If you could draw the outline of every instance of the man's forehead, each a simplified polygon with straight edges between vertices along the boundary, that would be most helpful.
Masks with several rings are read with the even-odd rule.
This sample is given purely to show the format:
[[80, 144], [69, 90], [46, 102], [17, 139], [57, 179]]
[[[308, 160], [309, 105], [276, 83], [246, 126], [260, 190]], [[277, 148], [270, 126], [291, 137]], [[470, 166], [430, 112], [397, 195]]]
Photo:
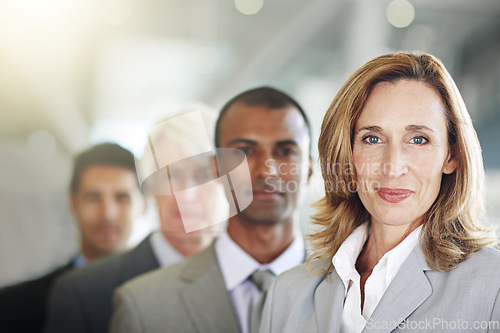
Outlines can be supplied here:
[[82, 184], [78, 189], [76, 193], [78, 196], [95, 195], [99, 195], [104, 196], [113, 195], [111, 196], [121, 195], [134, 193], [139, 190], [139, 187], [131, 184], [116, 184], [91, 183], [87, 184]]
[[238, 116], [245, 117], [251, 117], [255, 115], [255, 113], [259, 111], [263, 113], [268, 113], [272, 115], [277, 112], [296, 112], [301, 118], [302, 116], [297, 107], [292, 104], [289, 104], [282, 107], [277, 108], [268, 106], [264, 104], [258, 105], [260, 104], [251, 105], [253, 104], [247, 104], [243, 102], [236, 102], [229, 106], [225, 113], [224, 118], [234, 113], [238, 114]]
[[101, 187], [115, 187], [124, 186], [137, 183], [135, 172], [125, 167], [112, 165], [94, 165], [85, 169], [80, 176], [80, 183], [79, 187], [91, 186], [96, 188]]
[[281, 108], [269, 108], [265, 106], [251, 106], [240, 103], [236, 103], [228, 109], [223, 117], [219, 128], [221, 137], [230, 133], [231, 137], [240, 133], [248, 133], [246, 134], [257, 133], [264, 134], [268, 132], [272, 135], [274, 131], [280, 131], [283, 133], [289, 132], [291, 136], [290, 139], [305, 132], [307, 136], [308, 129], [304, 117], [296, 107], [292, 105]]

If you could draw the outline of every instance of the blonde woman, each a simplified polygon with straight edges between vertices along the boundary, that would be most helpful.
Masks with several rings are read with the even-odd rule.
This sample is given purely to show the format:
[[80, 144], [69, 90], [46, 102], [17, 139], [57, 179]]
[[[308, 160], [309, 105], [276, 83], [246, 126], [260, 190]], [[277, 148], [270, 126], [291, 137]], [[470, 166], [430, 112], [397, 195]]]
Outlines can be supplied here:
[[451, 77], [439, 60], [428, 54], [395, 53], [378, 57], [365, 64], [350, 77], [335, 97], [324, 118], [318, 146], [326, 194], [318, 204], [318, 213], [312, 218], [319, 230], [311, 236], [314, 252], [307, 266], [300, 266], [280, 276], [269, 290], [260, 327], [260, 332], [357, 332], [428, 331], [451, 332], [464, 331], [485, 332], [500, 331], [500, 251], [490, 248], [496, 241], [494, 232], [482, 226], [484, 172], [479, 142], [462, 99]]

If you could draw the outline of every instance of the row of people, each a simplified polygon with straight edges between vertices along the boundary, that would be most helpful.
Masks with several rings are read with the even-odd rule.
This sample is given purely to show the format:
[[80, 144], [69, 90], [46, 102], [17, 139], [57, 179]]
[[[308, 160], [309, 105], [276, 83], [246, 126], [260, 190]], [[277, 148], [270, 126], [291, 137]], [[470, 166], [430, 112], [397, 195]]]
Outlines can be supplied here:
[[[213, 170], [194, 183], [182, 179], [182, 170], [191, 170], [181, 163], [177, 174], [174, 163], [164, 166], [166, 159], [157, 157], [160, 145], [151, 140], [154, 166], [145, 167], [155, 171], [146, 181], [157, 198], [161, 220], [170, 215], [161, 198], [174, 198], [178, 224], [195, 232], [177, 233], [162, 226], [162, 232], [151, 236], [130, 252], [101, 260], [85, 268], [68, 273], [56, 282], [50, 297], [48, 332], [376, 332], [418, 329], [440, 331], [466, 330], [500, 332], [500, 253], [491, 248], [496, 242], [494, 231], [481, 225], [484, 174], [479, 143], [463, 101], [451, 77], [440, 61], [428, 54], [396, 53], [378, 57], [362, 66], [346, 82], [335, 97], [324, 118], [318, 145], [320, 165], [325, 185], [325, 196], [318, 204], [318, 213], [311, 218], [317, 227], [312, 235], [312, 252], [307, 263], [304, 238], [296, 230], [301, 190], [311, 176], [311, 129], [304, 111], [290, 96], [271, 88], [256, 88], [234, 97], [222, 109], [215, 125], [216, 156], [200, 169]], [[217, 193], [224, 193], [229, 201], [226, 230], [216, 230], [219, 225], [211, 210]], [[182, 241], [199, 245], [194, 252], [181, 252], [172, 235], [182, 235]], [[192, 193], [193, 188], [211, 183], [202, 200]], [[187, 220], [198, 219], [199, 213], [213, 221], [193, 224]], [[161, 260], [176, 252], [176, 260]], [[221, 184], [226, 184], [222, 192], [214, 189]]]
[[[270, 88], [258, 88], [240, 94], [227, 103], [220, 115], [215, 127], [219, 170], [226, 169], [226, 174], [233, 171], [232, 158], [221, 156], [243, 151], [237, 158], [245, 157], [250, 182], [246, 184], [236, 176], [231, 177], [231, 191], [226, 194], [238, 196], [238, 211], [228, 218], [227, 230], [221, 231], [211, 209], [220, 198], [214, 187], [200, 191], [188, 199], [175, 189], [179, 183], [187, 182], [203, 173], [202, 180], [209, 178], [207, 159], [189, 159], [193, 163], [171, 163], [160, 169], [145, 153], [138, 165], [147, 170], [156, 167], [156, 172], [145, 180], [143, 189], [155, 195], [161, 226], [159, 232], [152, 234], [131, 251], [99, 260], [84, 268], [69, 272], [52, 284], [48, 302], [46, 332], [107, 332], [112, 314], [112, 294], [117, 287], [134, 277], [157, 268], [171, 265], [207, 247], [218, 234], [217, 242], [200, 254], [202, 259], [192, 258], [196, 262], [201, 260], [209, 272], [213, 285], [206, 284], [207, 291], [215, 294], [209, 298], [214, 305], [220, 298], [232, 320], [218, 322], [224, 326], [246, 330], [249, 311], [260, 295], [259, 288], [247, 279], [257, 270], [271, 271], [273, 277], [303, 262], [306, 254], [303, 237], [296, 236], [300, 188], [291, 192], [277, 189], [278, 168], [286, 180], [303, 184], [311, 175], [310, 147], [311, 143], [309, 123], [304, 112], [294, 100], [280, 91]], [[108, 190], [120, 204], [139, 207], [143, 199], [137, 196], [139, 183], [127, 173], [119, 174], [120, 167], [104, 161], [95, 155], [94, 161], [85, 165], [75, 162], [75, 183], [86, 180], [87, 174], [95, 175], [99, 186]], [[184, 120], [179, 125], [157, 127], [151, 135], [156, 160], [178, 159], [184, 156], [191, 156], [203, 146], [203, 135], [197, 141], [196, 123]], [[100, 257], [110, 253], [112, 237], [118, 238], [110, 220], [101, 215], [102, 225], [94, 225], [91, 233], [82, 229], [82, 251], [77, 261], [90, 260], [85, 249], [95, 247], [96, 241], [108, 240], [108, 252], [100, 251]], [[75, 184], [74, 189], [82, 188], [82, 197], [99, 205], [102, 213], [118, 212], [114, 208], [107, 205], [109, 198], [92, 184]], [[40, 305], [36, 323], [24, 309], [12, 309], [16, 314], [13, 327], [30, 327], [25, 331], [39, 331], [44, 316]], [[109, 184], [107, 171], [115, 171], [112, 177], [126, 180], [134, 192], [127, 195]], [[91, 155], [109, 148], [103, 155], [113, 156], [113, 149], [122, 151], [117, 145], [98, 145], [81, 156]], [[269, 166], [268, 160], [287, 166], [299, 165], [302, 172], [287, 172], [281, 167]], [[195, 218], [200, 224], [198, 230], [186, 233], [186, 220]], [[236, 262], [246, 268], [242, 276], [233, 276]], [[130, 224], [119, 229], [123, 232], [119, 242], [126, 240]], [[240, 303], [235, 317], [231, 318], [233, 301]], [[161, 176], [167, 169], [169, 182], [165, 185]], [[183, 215], [182, 208], [191, 210], [189, 217]], [[196, 295], [195, 303], [204, 305]], [[247, 295], [244, 302], [240, 302], [241, 295]], [[245, 196], [250, 199], [244, 208]], [[225, 263], [214, 269], [222, 259]], [[24, 302], [31, 302], [29, 295]], [[133, 163], [131, 155], [127, 162]], [[87, 193], [87, 186], [93, 193]], [[225, 284], [228, 279], [234, 280]]]

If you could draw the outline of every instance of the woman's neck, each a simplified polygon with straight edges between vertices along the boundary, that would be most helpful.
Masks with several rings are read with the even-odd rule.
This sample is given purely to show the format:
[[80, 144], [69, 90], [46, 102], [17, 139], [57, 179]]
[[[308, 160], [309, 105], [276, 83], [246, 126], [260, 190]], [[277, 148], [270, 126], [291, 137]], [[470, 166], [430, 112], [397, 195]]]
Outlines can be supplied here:
[[372, 218], [370, 225], [370, 232], [369, 237], [358, 259], [358, 260], [363, 257], [372, 269], [386, 253], [396, 247], [400, 243], [413, 231], [423, 223], [421, 219], [415, 221], [409, 224], [399, 225], [396, 226], [392, 225], [383, 224]]
[[400, 243], [414, 230], [423, 222], [417, 220], [412, 223], [398, 226], [386, 225], [372, 219], [370, 226], [370, 231], [368, 239], [358, 257], [356, 263], [356, 269], [360, 275], [361, 309], [363, 311], [364, 299], [364, 286], [373, 269], [380, 260], [386, 253], [394, 248]]

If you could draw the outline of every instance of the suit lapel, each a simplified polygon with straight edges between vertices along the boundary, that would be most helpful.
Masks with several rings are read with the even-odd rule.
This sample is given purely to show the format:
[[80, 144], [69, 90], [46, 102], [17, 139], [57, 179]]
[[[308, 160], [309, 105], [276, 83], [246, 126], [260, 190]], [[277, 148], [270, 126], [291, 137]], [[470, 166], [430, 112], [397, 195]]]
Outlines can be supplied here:
[[340, 332], [340, 327], [341, 317], [343, 310], [343, 301], [345, 293], [345, 289], [343, 283], [334, 268], [327, 279], [329, 280], [324, 279], [317, 288], [314, 297], [316, 321], [317, 322], [318, 332]]
[[215, 255], [214, 242], [212, 245], [199, 254], [191, 258], [185, 269], [180, 276], [186, 283], [186, 287], [180, 290], [181, 296], [192, 322], [199, 333], [214, 332], [214, 333], [225, 332], [240, 332], [239, 327], [230, 297], [227, 291], [223, 277]]
[[159, 263], [154, 254], [151, 244], [151, 234], [143, 240], [134, 248], [128, 252], [123, 255], [122, 259], [123, 264], [121, 267], [121, 277], [127, 279], [134, 277], [139, 274], [152, 270], [159, 267]]
[[[403, 264], [397, 274], [380, 301], [371, 317], [371, 323], [385, 323], [390, 324], [390, 329], [385, 331], [392, 331], [422, 304], [432, 293], [432, 288], [424, 272], [430, 269], [427, 264], [423, 255], [418, 246], [410, 253], [408, 258]], [[362, 332], [369, 332], [370, 330], [366, 329]]]

